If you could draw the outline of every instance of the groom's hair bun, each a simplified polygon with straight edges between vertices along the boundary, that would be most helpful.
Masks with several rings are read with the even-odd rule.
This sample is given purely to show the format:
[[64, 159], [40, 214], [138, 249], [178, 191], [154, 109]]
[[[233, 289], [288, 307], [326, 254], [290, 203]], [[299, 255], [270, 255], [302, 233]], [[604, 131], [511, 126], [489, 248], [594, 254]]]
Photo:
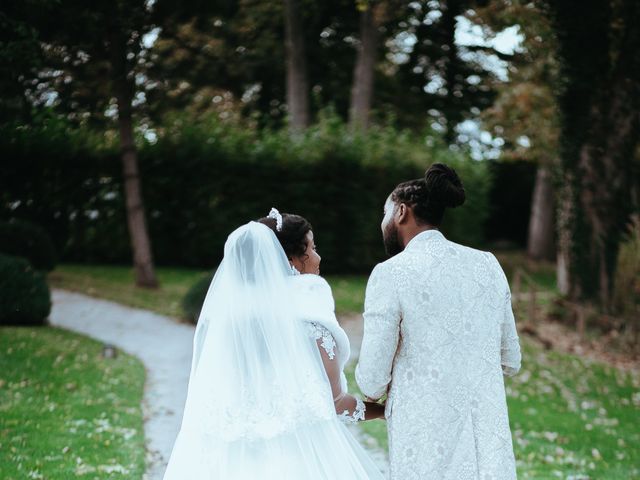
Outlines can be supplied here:
[[426, 172], [424, 178], [401, 183], [393, 191], [391, 197], [395, 203], [404, 203], [411, 206], [417, 220], [431, 225], [438, 226], [442, 223], [445, 208], [454, 208], [463, 204], [465, 200], [465, 190], [459, 177], [453, 168], [441, 163], [434, 163]]
[[285, 253], [288, 258], [304, 256], [308, 246], [306, 236], [308, 232], [312, 230], [311, 224], [303, 217], [298, 215], [282, 213], [282, 228], [278, 231], [276, 219], [269, 217], [264, 217], [256, 220], [265, 225], [273, 230]]
[[446, 207], [450, 208], [454, 208], [463, 204], [466, 198], [464, 188], [459, 177], [453, 168], [441, 163], [435, 163], [426, 171], [425, 176], [426, 187], [432, 201], [437, 201]]

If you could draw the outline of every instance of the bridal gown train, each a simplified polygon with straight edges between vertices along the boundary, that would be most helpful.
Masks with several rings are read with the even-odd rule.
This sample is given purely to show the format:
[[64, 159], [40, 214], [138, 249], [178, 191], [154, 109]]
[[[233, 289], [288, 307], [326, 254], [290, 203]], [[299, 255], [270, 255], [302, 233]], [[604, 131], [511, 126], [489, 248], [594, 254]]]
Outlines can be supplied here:
[[342, 369], [348, 355], [348, 341], [335, 320], [330, 290], [322, 278], [294, 278], [285, 255], [273, 232], [262, 224], [252, 222], [232, 232], [225, 246], [225, 256], [207, 293], [194, 338], [194, 354], [183, 420], [164, 478], [168, 480], [267, 480], [382, 479], [380, 472], [340, 419], [355, 421], [358, 406], [340, 416], [336, 414], [330, 382], [318, 346], [332, 352], [331, 358], [340, 364], [339, 384], [347, 390]]

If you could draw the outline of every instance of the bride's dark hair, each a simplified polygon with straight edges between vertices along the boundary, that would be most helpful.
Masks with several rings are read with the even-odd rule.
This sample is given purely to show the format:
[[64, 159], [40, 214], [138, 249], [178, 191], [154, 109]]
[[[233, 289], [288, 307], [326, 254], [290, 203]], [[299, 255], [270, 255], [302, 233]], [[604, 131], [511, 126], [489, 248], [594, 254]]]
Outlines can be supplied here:
[[391, 194], [392, 201], [397, 204], [404, 203], [412, 207], [415, 217], [420, 221], [435, 226], [439, 226], [443, 219], [445, 208], [454, 208], [461, 205], [465, 202], [465, 192], [462, 182], [453, 168], [441, 163], [434, 163], [426, 172], [424, 178], [404, 182], [398, 185]]
[[269, 217], [264, 217], [257, 220], [259, 222], [267, 226], [272, 229], [284, 250], [287, 258], [300, 257], [304, 257], [308, 246], [306, 236], [312, 229], [311, 225], [304, 217], [293, 214], [282, 213], [282, 227], [279, 232], [276, 227], [276, 219]]

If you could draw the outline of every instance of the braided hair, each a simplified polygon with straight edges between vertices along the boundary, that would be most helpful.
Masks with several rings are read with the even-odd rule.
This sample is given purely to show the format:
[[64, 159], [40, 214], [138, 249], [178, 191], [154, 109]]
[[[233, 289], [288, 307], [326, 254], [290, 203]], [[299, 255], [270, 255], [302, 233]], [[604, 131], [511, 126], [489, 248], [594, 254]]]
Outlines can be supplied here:
[[454, 208], [461, 205], [465, 202], [465, 192], [462, 182], [453, 168], [441, 163], [434, 163], [426, 172], [424, 178], [409, 181], [401, 183], [395, 188], [391, 195], [392, 201], [397, 204], [404, 203], [411, 206], [417, 221], [438, 227], [442, 222], [444, 214], [446, 208]]

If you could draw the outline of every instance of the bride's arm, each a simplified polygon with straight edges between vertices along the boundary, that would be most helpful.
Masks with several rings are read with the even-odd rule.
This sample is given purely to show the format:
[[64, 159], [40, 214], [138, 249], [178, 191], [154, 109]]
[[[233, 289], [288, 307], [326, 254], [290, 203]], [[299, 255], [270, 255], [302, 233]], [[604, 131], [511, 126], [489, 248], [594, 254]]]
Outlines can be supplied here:
[[348, 423], [355, 423], [362, 420], [369, 420], [384, 417], [384, 405], [371, 402], [365, 402], [351, 395], [343, 389], [342, 380], [342, 374], [336, 353], [336, 344], [330, 332], [323, 327], [317, 324], [313, 324], [318, 333], [314, 335], [331, 388], [333, 398], [336, 412], [342, 419]]

